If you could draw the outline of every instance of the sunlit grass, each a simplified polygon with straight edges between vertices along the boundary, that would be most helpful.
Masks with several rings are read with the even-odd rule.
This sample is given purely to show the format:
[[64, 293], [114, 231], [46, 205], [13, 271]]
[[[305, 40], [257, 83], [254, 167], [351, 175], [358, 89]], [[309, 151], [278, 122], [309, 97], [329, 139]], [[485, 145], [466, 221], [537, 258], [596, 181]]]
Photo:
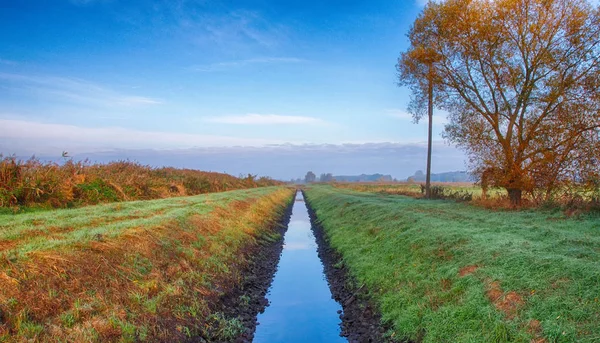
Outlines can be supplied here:
[[[557, 188], [548, 196], [545, 190], [539, 190], [523, 193], [523, 207], [560, 207], [567, 209], [586, 212], [600, 209], [598, 200], [599, 192], [578, 184], [569, 184]], [[484, 197], [482, 186], [467, 182], [432, 182], [432, 198], [452, 199], [463, 202], [467, 201], [473, 204], [491, 209], [506, 208], [512, 208], [507, 192], [504, 188], [489, 187]], [[424, 197], [424, 183], [396, 182], [392, 183], [332, 183], [335, 188], [348, 189], [356, 191], [394, 195], [405, 195], [419, 198]]]
[[[417, 196], [421, 196], [423, 193], [421, 185], [425, 183], [405, 183], [400, 182], [396, 183], [334, 183], [336, 188], [351, 189], [356, 191], [378, 193], [404, 195]], [[433, 182], [431, 186], [438, 186], [444, 188], [446, 192], [467, 192], [472, 194], [473, 198], [480, 198], [483, 192], [481, 187], [475, 184], [466, 182]], [[507, 193], [504, 189], [492, 188], [487, 191], [487, 196], [493, 198], [506, 197]]]
[[529, 342], [534, 339], [550, 342], [598, 342], [600, 338], [600, 217], [592, 214], [569, 219], [560, 211], [527, 210], [514, 212], [494, 211], [452, 201], [427, 201], [410, 197], [362, 192], [322, 186], [309, 188], [307, 198], [323, 225], [333, 247], [343, 255], [343, 260], [359, 283], [367, 286], [382, 312], [384, 321], [392, 324], [394, 337], [429, 342]]
[[[214, 313], [215, 299], [243, 280], [242, 268], [251, 258], [246, 252], [276, 235], [272, 229], [292, 198], [293, 190], [280, 187], [265, 187], [188, 197], [107, 204], [75, 209], [13, 215], [0, 215], [0, 341], [22, 341], [28, 339], [39, 341], [132, 341], [181, 340], [185, 338], [203, 336], [223, 340], [239, 332], [239, 321]], [[212, 317], [219, 319], [214, 323], [209, 322]]]
[[0, 246], [4, 245], [13, 247], [3, 249], [3, 252], [15, 251], [22, 255], [31, 251], [57, 248], [75, 243], [82, 243], [102, 237], [107, 238], [117, 236], [130, 228], [155, 226], [166, 220], [188, 216], [192, 214], [206, 214], [216, 207], [225, 206], [232, 201], [245, 199], [249, 196], [259, 196], [274, 191], [274, 187], [210, 194], [198, 196], [161, 199], [149, 201], [137, 201], [100, 205], [75, 209], [54, 210], [42, 213], [28, 213], [17, 215], [0, 215]]

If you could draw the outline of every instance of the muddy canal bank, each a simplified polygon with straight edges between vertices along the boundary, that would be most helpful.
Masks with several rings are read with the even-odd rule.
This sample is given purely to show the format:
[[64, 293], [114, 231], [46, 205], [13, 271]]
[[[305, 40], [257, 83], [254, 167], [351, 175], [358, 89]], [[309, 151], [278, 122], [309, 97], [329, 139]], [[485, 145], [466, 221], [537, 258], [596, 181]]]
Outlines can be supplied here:
[[367, 289], [356, 284], [343, 264], [341, 256], [332, 248], [330, 247], [322, 227], [317, 219], [315, 212], [310, 205], [310, 200], [303, 191], [311, 222], [311, 226], [318, 245], [318, 255], [323, 263], [326, 277], [332, 294], [335, 300], [341, 304], [343, 310], [340, 316], [342, 321], [341, 326], [341, 335], [347, 338], [350, 343], [358, 342], [362, 343], [371, 342], [378, 343], [391, 341], [384, 336], [387, 329], [381, 325], [380, 316], [375, 307], [371, 304], [368, 291]]
[[234, 340], [216, 341], [199, 337], [191, 338], [189, 342], [225, 342], [248, 343], [253, 341], [257, 323], [257, 315], [262, 312], [268, 304], [266, 297], [267, 292], [271, 284], [278, 265], [283, 247], [284, 236], [287, 230], [292, 211], [294, 200], [290, 198], [290, 202], [282, 216], [273, 228], [272, 232], [279, 235], [275, 237], [262, 237], [257, 244], [247, 248], [242, 254], [250, 258], [250, 263], [245, 266], [240, 274], [243, 278], [242, 282], [233, 288], [226, 291], [220, 298], [215, 300], [213, 313], [223, 313], [223, 318], [214, 318], [212, 331], [222, 331], [241, 332]]

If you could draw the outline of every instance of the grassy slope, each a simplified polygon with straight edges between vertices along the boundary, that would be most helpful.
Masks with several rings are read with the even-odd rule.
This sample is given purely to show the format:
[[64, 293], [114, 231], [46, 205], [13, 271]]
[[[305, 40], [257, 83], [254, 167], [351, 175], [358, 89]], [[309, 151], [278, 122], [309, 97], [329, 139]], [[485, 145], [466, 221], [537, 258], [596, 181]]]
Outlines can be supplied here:
[[0, 215], [0, 341], [20, 341], [25, 339], [84, 341], [124, 341], [166, 339], [181, 339], [186, 336], [201, 335], [206, 338], [227, 337], [235, 334], [239, 328], [234, 319], [224, 318], [211, 310], [212, 301], [244, 277], [239, 273], [248, 258], [242, 251], [272, 238], [271, 229], [292, 197], [293, 191], [279, 186], [187, 197], [109, 204], [76, 209], [14, 215]]
[[382, 312], [384, 320], [392, 323], [395, 337], [432, 342], [572, 342], [599, 342], [600, 335], [600, 217], [565, 219], [561, 213], [527, 211], [517, 212], [494, 212], [472, 206], [446, 201], [425, 201], [408, 197], [357, 192], [324, 186], [310, 188], [307, 192], [309, 202], [315, 209], [334, 247], [343, 254], [344, 261], [360, 283], [370, 288]]

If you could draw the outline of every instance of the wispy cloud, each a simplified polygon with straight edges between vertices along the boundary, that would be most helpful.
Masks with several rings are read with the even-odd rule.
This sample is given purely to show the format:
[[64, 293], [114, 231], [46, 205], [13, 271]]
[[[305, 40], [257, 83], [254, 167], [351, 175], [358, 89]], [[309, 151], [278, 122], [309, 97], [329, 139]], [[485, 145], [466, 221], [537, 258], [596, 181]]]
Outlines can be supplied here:
[[[388, 116], [391, 117], [402, 120], [415, 122], [414, 121], [413, 115], [403, 110], [397, 109], [387, 109], [385, 111]], [[433, 117], [433, 124], [436, 125], [442, 126], [448, 123], [447, 114], [449, 114], [445, 111], [435, 110]], [[422, 118], [418, 123], [427, 123], [427, 118]]]
[[161, 100], [149, 97], [126, 94], [121, 93], [107, 87], [96, 84], [82, 79], [40, 75], [28, 75], [9, 73], [0, 73], [0, 85], [6, 88], [19, 93], [37, 98], [45, 98], [51, 101], [59, 100], [65, 102], [109, 107], [114, 106], [145, 106], [163, 104]]
[[200, 26], [196, 25], [199, 34], [198, 41], [209, 41], [216, 45], [227, 46], [246, 45], [250, 43], [261, 46], [264, 48], [271, 48], [280, 44], [285, 38], [285, 33], [287, 29], [281, 25], [265, 19], [259, 12], [246, 10], [236, 10], [222, 15], [218, 14], [206, 15], [206, 14], [191, 16], [188, 14], [184, 16], [186, 24], [195, 23], [203, 23]]
[[176, 35], [181, 37], [195, 45], [231, 56], [240, 56], [240, 52], [249, 53], [258, 51], [273, 50], [287, 42], [290, 30], [285, 24], [264, 16], [260, 11], [227, 7], [216, 1], [183, 1], [163, 1], [154, 3], [151, 17], [143, 16], [133, 11], [122, 19], [143, 26], [154, 25], [158, 22], [169, 28]]
[[271, 57], [269, 58], [258, 58], [248, 59], [233, 61], [229, 61], [214, 63], [203, 65], [199, 65], [191, 67], [190, 69], [197, 72], [211, 72], [224, 71], [244, 67], [249, 65], [268, 64], [295, 63], [307, 62], [306, 60], [298, 58], [288, 57]]
[[[166, 1], [153, 1], [144, 11], [135, 6], [119, 6], [120, 10], [116, 15], [119, 21], [138, 28], [142, 32], [162, 38], [168, 31], [168, 37], [174, 41], [188, 43], [189, 53], [196, 52], [200, 56], [215, 56], [220, 59], [234, 59], [261, 54], [276, 54], [289, 42], [293, 31], [288, 23], [257, 10], [248, 10], [249, 7], [258, 7], [238, 4], [224, 4], [220, 1], [190, 1], [186, 0]], [[202, 59], [199, 63], [210, 62]]]
[[147, 105], [158, 105], [163, 103], [162, 101], [155, 99], [147, 97], [137, 96], [122, 96], [117, 103], [128, 106]]
[[225, 124], [248, 125], [265, 125], [288, 124], [319, 124], [325, 122], [319, 118], [303, 116], [290, 116], [270, 114], [254, 114], [250, 113], [250, 114], [231, 116], [209, 117], [204, 120], [208, 122]]

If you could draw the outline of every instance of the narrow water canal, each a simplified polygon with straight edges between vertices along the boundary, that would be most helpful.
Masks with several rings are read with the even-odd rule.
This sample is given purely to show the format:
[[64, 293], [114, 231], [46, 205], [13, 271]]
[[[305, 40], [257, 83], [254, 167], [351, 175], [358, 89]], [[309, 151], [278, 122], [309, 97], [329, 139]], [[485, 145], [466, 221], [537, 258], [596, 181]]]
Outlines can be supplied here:
[[337, 312], [341, 307], [332, 297], [324, 273], [322, 263], [317, 254], [317, 246], [311, 230], [311, 225], [308, 213], [302, 194], [297, 192], [292, 214], [284, 240], [284, 247], [275, 277], [267, 296], [270, 303], [264, 313], [258, 315], [258, 324], [253, 343], [271, 343], [284, 342], [288, 343], [303, 342], [347, 342], [344, 338], [340, 337], [340, 320]]

